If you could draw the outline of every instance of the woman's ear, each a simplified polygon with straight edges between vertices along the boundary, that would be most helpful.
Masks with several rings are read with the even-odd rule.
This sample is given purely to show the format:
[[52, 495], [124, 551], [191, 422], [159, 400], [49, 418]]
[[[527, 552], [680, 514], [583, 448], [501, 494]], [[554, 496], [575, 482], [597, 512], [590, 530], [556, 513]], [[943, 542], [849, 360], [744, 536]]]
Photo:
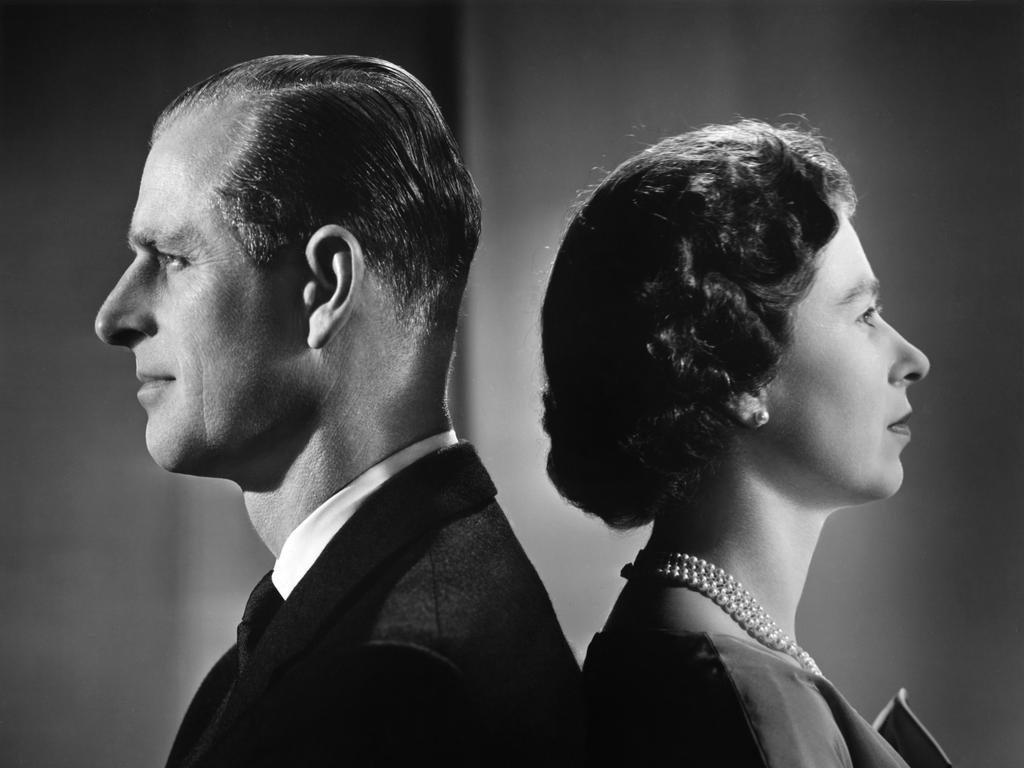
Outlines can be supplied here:
[[761, 390], [757, 393], [742, 393], [731, 398], [727, 405], [728, 411], [739, 424], [750, 429], [758, 429], [766, 424], [769, 420], [770, 415], [767, 408], [765, 391]]
[[315, 349], [322, 348], [339, 329], [347, 322], [352, 313], [357, 299], [361, 292], [364, 272], [364, 256], [359, 242], [349, 230], [339, 225], [331, 224], [320, 227], [310, 238], [305, 249], [306, 262], [310, 273], [310, 280], [303, 288], [303, 299], [309, 320], [308, 347]]

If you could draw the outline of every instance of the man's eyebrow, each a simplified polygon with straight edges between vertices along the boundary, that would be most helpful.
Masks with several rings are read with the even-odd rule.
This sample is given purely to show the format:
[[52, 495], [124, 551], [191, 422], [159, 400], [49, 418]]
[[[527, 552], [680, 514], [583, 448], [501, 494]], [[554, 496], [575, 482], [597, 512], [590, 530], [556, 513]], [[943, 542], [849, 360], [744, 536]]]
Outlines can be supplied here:
[[147, 249], [167, 252], [185, 250], [192, 246], [198, 238], [198, 230], [193, 226], [188, 224], [179, 229], [164, 233], [146, 229], [140, 230], [129, 230], [127, 237], [128, 247], [132, 250], [143, 250]]
[[865, 278], [861, 280], [849, 290], [845, 292], [838, 302], [838, 306], [850, 305], [866, 295], [875, 298], [879, 297], [881, 287], [878, 279], [873, 277], [871, 278]]

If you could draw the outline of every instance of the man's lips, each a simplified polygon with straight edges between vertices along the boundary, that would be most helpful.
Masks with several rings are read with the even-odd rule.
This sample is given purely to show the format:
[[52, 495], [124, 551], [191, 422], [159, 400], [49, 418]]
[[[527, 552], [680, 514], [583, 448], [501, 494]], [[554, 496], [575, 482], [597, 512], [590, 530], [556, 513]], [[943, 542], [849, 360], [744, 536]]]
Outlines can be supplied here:
[[174, 381], [174, 377], [138, 372], [137, 379], [142, 383], [137, 393], [137, 397], [144, 400], [155, 398], [165, 386]]
[[152, 383], [164, 383], [175, 380], [173, 376], [141, 372], [136, 372], [136, 379], [144, 385]]

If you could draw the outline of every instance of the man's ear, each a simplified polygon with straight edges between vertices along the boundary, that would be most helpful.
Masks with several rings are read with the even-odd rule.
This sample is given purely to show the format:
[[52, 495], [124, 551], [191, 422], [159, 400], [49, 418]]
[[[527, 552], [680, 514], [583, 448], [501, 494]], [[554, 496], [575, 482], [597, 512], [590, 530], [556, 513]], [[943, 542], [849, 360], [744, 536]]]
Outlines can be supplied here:
[[337, 224], [321, 226], [310, 238], [305, 249], [306, 262], [310, 272], [310, 280], [303, 288], [303, 298], [309, 318], [308, 346], [314, 349], [322, 348], [339, 329], [347, 322], [353, 311], [356, 300], [361, 293], [364, 273], [364, 256], [359, 242], [349, 230]]
[[754, 393], [742, 393], [731, 398], [726, 405], [730, 414], [740, 425], [752, 429], [758, 429], [766, 424], [769, 420], [769, 412], [767, 408], [765, 390]]

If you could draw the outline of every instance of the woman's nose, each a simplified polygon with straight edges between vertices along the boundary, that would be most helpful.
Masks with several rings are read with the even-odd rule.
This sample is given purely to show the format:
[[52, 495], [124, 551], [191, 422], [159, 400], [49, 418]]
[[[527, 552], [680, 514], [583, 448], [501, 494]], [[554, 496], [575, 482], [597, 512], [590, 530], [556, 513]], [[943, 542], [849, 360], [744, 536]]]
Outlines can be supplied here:
[[899, 349], [899, 355], [891, 376], [893, 383], [912, 383], [920, 380], [928, 375], [930, 368], [930, 361], [923, 351], [908, 341], [901, 335], [896, 332]]

